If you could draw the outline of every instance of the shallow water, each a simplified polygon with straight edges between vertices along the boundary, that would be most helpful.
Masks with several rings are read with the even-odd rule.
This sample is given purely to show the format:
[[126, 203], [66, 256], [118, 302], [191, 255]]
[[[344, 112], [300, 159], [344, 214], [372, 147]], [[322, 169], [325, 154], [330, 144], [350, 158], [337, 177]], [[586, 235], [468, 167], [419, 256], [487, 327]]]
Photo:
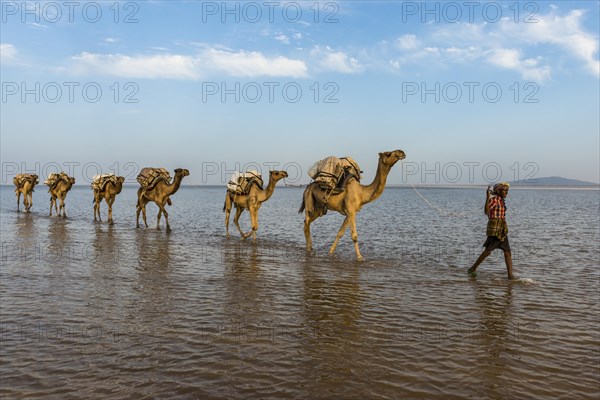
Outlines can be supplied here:
[[[36, 189], [32, 214], [17, 213], [12, 187], [2, 187], [0, 216], [2, 240], [0, 292], [0, 396], [8, 398], [270, 398], [491, 398], [598, 398], [600, 394], [600, 261], [599, 257], [600, 197], [598, 190], [511, 190], [507, 203], [516, 282], [508, 282], [502, 256], [498, 251], [480, 267], [478, 279], [470, 279], [465, 272], [480, 252], [485, 233], [482, 189], [419, 189], [424, 198], [447, 213], [436, 211], [411, 189], [388, 188], [377, 201], [364, 207], [358, 217], [359, 242], [365, 262], [357, 263], [348, 233], [341, 241], [334, 257], [326, 255], [343, 217], [332, 212], [313, 223], [314, 254], [305, 253], [300, 208], [302, 189], [278, 187], [271, 199], [261, 207], [258, 242], [241, 241], [232, 223], [230, 240], [224, 237], [223, 188], [183, 187], [173, 196], [169, 214], [172, 233], [155, 230], [157, 207], [148, 205], [150, 229], [135, 229], [135, 188], [125, 188], [114, 205], [115, 226], [93, 222], [91, 190], [76, 186], [66, 198], [68, 219], [48, 217], [48, 195], [42, 186]], [[244, 213], [242, 227], [249, 228], [248, 216]]]

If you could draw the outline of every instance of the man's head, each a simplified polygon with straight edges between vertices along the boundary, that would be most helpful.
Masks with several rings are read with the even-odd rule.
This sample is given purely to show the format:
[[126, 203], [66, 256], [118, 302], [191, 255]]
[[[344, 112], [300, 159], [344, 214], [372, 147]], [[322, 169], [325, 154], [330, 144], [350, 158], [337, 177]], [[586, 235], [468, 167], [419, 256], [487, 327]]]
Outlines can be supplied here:
[[510, 187], [510, 184], [507, 182], [500, 182], [494, 186], [494, 193], [499, 196], [505, 199], [507, 195]]

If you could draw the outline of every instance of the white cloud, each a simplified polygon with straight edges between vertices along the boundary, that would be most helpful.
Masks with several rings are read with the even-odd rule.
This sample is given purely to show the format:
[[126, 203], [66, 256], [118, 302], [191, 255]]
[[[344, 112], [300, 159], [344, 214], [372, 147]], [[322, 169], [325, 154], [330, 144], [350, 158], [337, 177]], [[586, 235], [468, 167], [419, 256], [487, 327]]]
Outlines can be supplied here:
[[508, 40], [534, 45], [541, 44], [549, 44], [558, 46], [576, 58], [584, 62], [585, 67], [590, 72], [596, 75], [600, 75], [598, 56], [598, 37], [584, 31], [582, 27], [582, 19], [585, 14], [583, 10], [572, 10], [564, 16], [559, 16], [554, 8], [549, 14], [537, 16], [538, 22], [534, 23], [516, 24], [512, 23], [508, 20], [501, 21], [500, 27], [503, 35], [507, 36]]
[[243, 51], [235, 52], [213, 48], [209, 48], [194, 56], [169, 54], [141, 55], [130, 56], [119, 54], [96, 54], [84, 52], [72, 58], [73, 65], [69, 68], [75, 73], [82, 75], [91, 75], [95, 74], [117, 76], [130, 78], [189, 79], [198, 79], [202, 76], [223, 73], [231, 76], [240, 77], [269, 76], [305, 77], [307, 73], [305, 62], [279, 56], [269, 58], [258, 52], [247, 52]]
[[494, 49], [489, 53], [488, 60], [491, 63], [502, 68], [516, 70], [521, 74], [523, 79], [542, 82], [550, 78], [550, 67], [546, 66], [538, 67], [539, 61], [531, 58], [523, 60], [521, 52], [516, 49]]
[[598, 60], [598, 36], [585, 31], [582, 23], [585, 12], [581, 10], [573, 10], [560, 16], [555, 6], [547, 14], [535, 16], [537, 23], [515, 23], [512, 18], [504, 18], [497, 23], [460, 23], [435, 26], [426, 37], [418, 38], [412, 34], [404, 34], [394, 43], [399, 51], [396, 59], [392, 56], [390, 62], [392, 66], [414, 64], [430, 66], [445, 66], [449, 63], [470, 63], [482, 61], [500, 68], [516, 71], [524, 78], [541, 82], [550, 79], [553, 67], [561, 65], [566, 56], [583, 63], [584, 69], [596, 76], [600, 75], [600, 64]]
[[18, 61], [17, 56], [17, 51], [15, 46], [11, 44], [5, 43], [1, 43], [0, 46], [0, 60], [2, 64], [6, 64], [13, 63]]
[[280, 43], [289, 44], [290, 42], [289, 37], [283, 34], [278, 34], [280, 35], [274, 36], [275, 40], [282, 42]]
[[245, 51], [235, 52], [213, 49], [208, 49], [200, 58], [201, 62], [210, 68], [226, 72], [231, 75], [240, 77], [269, 76], [291, 77], [298, 78], [307, 76], [307, 69], [306, 65], [303, 61], [291, 59], [281, 56], [269, 58], [258, 52], [247, 52]]
[[420, 44], [420, 42], [414, 34], [406, 34], [404, 35], [403, 35], [398, 38], [396, 43], [399, 49], [404, 50], [413, 50], [417, 48]]
[[331, 71], [345, 73], [357, 73], [363, 71], [364, 68], [356, 58], [349, 57], [346, 53], [339, 51], [334, 51], [329, 47], [316, 46], [311, 50], [310, 54], [316, 61], [317, 68], [323, 71]]
[[85, 52], [71, 58], [74, 63], [72, 68], [75, 73], [83, 75], [97, 74], [104, 75], [110, 75], [129, 78], [150, 78], [185, 79], [196, 79], [200, 77], [196, 67], [196, 62], [192, 57], [179, 55], [169, 55], [131, 56], [116, 54], [94, 54]]

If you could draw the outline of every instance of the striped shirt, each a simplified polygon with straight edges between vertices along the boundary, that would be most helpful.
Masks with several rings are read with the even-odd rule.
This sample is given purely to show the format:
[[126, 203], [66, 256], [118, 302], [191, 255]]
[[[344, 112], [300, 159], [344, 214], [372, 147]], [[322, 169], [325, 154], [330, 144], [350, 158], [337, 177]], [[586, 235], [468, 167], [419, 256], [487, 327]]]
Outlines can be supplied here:
[[488, 217], [491, 219], [505, 219], [506, 211], [506, 207], [505, 202], [503, 198], [499, 196], [495, 196], [489, 199], [489, 212]]

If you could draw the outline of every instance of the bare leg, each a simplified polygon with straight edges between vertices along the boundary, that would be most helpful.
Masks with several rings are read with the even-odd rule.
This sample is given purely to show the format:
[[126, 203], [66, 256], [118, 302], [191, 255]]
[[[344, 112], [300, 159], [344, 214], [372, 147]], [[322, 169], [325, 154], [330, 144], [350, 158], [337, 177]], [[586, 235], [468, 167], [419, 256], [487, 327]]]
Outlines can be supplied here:
[[336, 238], [333, 243], [329, 251], [329, 254], [333, 254], [341, 237], [343, 236], [350, 222], [348, 217], [346, 217], [343, 222], [343, 223], [338, 232]]
[[515, 279], [512, 272], [512, 255], [510, 250], [508, 251], [504, 251], [505, 262], [506, 264], [508, 276], [508, 279], [511, 280]]
[[471, 275], [475, 275], [475, 272], [477, 268], [491, 253], [492, 252], [486, 249], [480, 255], [470, 269], [469, 267], [468, 273]]

